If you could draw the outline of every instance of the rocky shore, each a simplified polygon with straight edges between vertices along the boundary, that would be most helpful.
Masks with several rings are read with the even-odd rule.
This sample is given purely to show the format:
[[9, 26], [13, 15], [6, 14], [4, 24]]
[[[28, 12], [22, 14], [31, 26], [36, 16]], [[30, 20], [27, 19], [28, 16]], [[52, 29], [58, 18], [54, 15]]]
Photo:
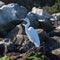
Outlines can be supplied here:
[[[1, 2], [0, 9], [0, 56], [6, 56], [1, 59], [7, 58], [5, 57], [8, 56], [8, 60], [10, 59], [13, 60], [44, 60], [42, 59], [46, 60], [44, 59], [48, 60], [52, 60], [50, 58], [54, 59], [56, 56], [58, 59], [59, 60], [60, 58], [60, 52], [57, 56], [55, 53], [53, 55], [52, 51], [55, 52], [56, 52], [56, 51], [59, 47], [59, 53], [60, 51], [60, 26], [59, 28], [60, 24], [60, 19], [58, 19], [57, 21], [53, 21], [56, 22], [56, 23], [54, 23], [50, 20], [52, 17], [54, 18], [53, 16], [46, 11], [45, 10], [34, 7], [32, 8], [30, 12], [28, 12], [28, 10], [23, 6], [21, 6], [16, 3], [11, 3], [6, 5], [5, 3]], [[26, 34], [25, 29], [25, 27], [21, 24], [26, 23], [21, 19], [25, 19], [26, 17], [29, 18], [31, 24], [30, 26], [34, 27], [38, 34], [41, 42], [41, 46], [43, 46], [43, 48], [41, 48], [41, 49], [38, 53], [34, 48], [31, 52], [30, 49], [35, 45], [31, 42], [30, 42]], [[58, 22], [57, 27], [56, 25], [57, 22]]]

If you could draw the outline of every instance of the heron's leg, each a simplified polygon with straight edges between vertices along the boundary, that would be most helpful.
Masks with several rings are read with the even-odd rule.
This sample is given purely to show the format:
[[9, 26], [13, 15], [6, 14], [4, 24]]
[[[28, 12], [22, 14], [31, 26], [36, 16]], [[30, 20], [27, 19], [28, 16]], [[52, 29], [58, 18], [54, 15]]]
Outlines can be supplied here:
[[39, 47], [34, 46], [29, 50], [32, 51], [37, 52], [39, 49]]
[[43, 49], [43, 46], [39, 46], [41, 47], [35, 47], [36, 52], [42, 51], [40, 50]]
[[28, 50], [28, 52], [32, 52], [35, 51], [35, 46], [34, 46]]

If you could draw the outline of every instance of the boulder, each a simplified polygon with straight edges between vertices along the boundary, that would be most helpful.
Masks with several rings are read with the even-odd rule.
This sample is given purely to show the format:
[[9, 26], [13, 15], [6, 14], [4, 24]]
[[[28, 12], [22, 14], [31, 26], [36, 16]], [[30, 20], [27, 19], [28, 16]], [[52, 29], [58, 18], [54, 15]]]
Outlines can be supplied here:
[[7, 46], [7, 52], [17, 52], [17, 46], [15, 44], [11, 44]]
[[46, 20], [44, 21], [39, 21], [39, 27], [45, 31], [48, 32], [52, 31], [54, 28], [51, 21], [50, 20]]
[[55, 13], [51, 15], [57, 20], [59, 20], [60, 18], [60, 12], [59, 13]]
[[32, 9], [32, 13], [34, 13], [37, 17], [39, 19], [50, 19], [52, 17], [48, 12], [43, 9], [38, 8], [34, 7]]
[[[21, 23], [21, 18], [25, 18], [27, 14], [27, 9], [25, 7], [21, 6], [19, 6], [19, 5], [15, 3], [10, 3], [12, 4], [4, 5], [0, 8], [0, 36], [1, 34], [0, 38], [2, 35], [2, 37], [7, 35], [7, 33], [13, 29], [18, 23]], [[10, 29], [10, 27], [11, 27], [11, 28]], [[4, 32], [4, 33], [3, 34], [3, 32]]]
[[60, 57], [60, 48], [58, 48], [56, 49], [51, 51], [51, 53], [59, 57]]
[[37, 33], [39, 34], [43, 32], [45, 30], [41, 29], [36, 29]]
[[[18, 47], [19, 50], [20, 52], [23, 53], [27, 52], [28, 50], [34, 46], [34, 44], [30, 42], [30, 41], [26, 35], [22, 35], [23, 36], [21, 41], [21, 37], [17, 37], [17, 39], [15, 43], [17, 43], [17, 44], [20, 43], [20, 48]], [[19, 40], [18, 38], [20, 38]], [[18, 42], [18, 43], [17, 42]]]
[[[56, 36], [50, 37], [49, 33], [48, 33], [45, 31], [41, 29], [36, 29], [37, 33], [38, 32], [41, 43], [41, 46], [42, 44], [45, 48], [45, 51], [50, 51], [57, 48], [60, 48], [60, 36]], [[49, 32], [51, 33], [53, 32]], [[57, 31], [57, 33], [58, 33], [58, 32]], [[52, 34], [52, 35], [53, 35], [54, 34]], [[55, 35], [56, 35], [56, 34], [55, 33]]]
[[13, 42], [16, 38], [17, 37], [23, 33], [24, 33], [23, 28], [21, 24], [18, 25], [7, 34], [8, 35], [4, 37], [6, 38], [10, 38]]
[[15, 3], [10, 3], [12, 4], [5, 5], [0, 8], [3, 12], [3, 14], [5, 17], [5, 19], [6, 17], [8, 22], [9, 22], [13, 20], [20, 20], [21, 18], [25, 18], [25, 17], [27, 13], [27, 9], [25, 7], [21, 6], [19, 6], [19, 5]]
[[55, 27], [57, 28], [53, 30], [54, 31], [49, 32], [49, 36], [51, 37], [56, 36], [60, 36], [60, 31], [59, 27]]
[[37, 18], [34, 13], [30, 12], [27, 14], [27, 18], [29, 18], [31, 26], [35, 28], [39, 28], [39, 23]]
[[6, 24], [5, 17], [3, 16], [3, 12], [0, 8], [0, 25], [5, 24]]

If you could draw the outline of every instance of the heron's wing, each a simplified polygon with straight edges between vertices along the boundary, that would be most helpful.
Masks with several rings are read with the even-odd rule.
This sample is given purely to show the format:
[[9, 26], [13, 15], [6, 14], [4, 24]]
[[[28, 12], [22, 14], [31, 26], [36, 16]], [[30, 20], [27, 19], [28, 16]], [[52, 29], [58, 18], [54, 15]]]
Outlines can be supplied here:
[[40, 42], [39, 37], [37, 33], [34, 29], [35, 28], [30, 27], [28, 30], [29, 34], [30, 41], [31, 40], [36, 46], [40, 46]]

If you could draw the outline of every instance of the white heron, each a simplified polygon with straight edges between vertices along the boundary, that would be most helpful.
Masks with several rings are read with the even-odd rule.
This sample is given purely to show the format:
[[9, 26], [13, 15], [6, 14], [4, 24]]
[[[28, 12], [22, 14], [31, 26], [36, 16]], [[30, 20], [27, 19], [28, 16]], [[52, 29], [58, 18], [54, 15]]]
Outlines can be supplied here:
[[34, 42], [35, 47], [38, 47], [36, 48], [40, 47], [40, 40], [38, 34], [33, 27], [28, 27], [30, 26], [30, 22], [28, 18], [25, 18], [24, 21], [28, 24], [24, 25], [26, 24], [22, 24], [25, 26], [25, 31], [29, 39], [33, 44]]

